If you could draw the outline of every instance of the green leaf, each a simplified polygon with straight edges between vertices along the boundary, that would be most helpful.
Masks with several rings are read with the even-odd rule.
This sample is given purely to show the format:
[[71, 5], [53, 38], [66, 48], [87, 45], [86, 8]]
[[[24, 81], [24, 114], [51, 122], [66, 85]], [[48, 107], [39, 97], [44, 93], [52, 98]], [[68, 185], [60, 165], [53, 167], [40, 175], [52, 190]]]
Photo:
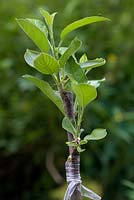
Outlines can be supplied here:
[[85, 151], [85, 149], [83, 149], [79, 146], [78, 145], [77, 150], [80, 154], [81, 153]]
[[45, 52], [48, 52], [49, 48], [49, 42], [47, 38], [47, 31], [46, 27], [42, 21], [34, 19], [30, 19], [26, 18], [27, 19], [16, 19], [18, 24], [19, 24], [19, 25], [23, 30], [32, 40], [39, 48], [41, 50]]
[[32, 67], [34, 67], [34, 60], [38, 57], [40, 53], [39, 52], [27, 49], [24, 55], [24, 60], [25, 58], [26, 63]]
[[107, 133], [106, 129], [98, 128], [99, 129], [94, 129], [91, 133], [91, 134], [84, 137], [84, 140], [99, 140], [104, 138], [105, 136], [106, 138]]
[[81, 145], [87, 144], [88, 141], [86, 140], [81, 140], [80, 142], [80, 146]]
[[92, 86], [87, 84], [88, 83], [80, 83], [72, 82], [71, 87], [72, 85], [72, 90], [73, 90], [77, 98], [77, 100], [80, 106], [84, 107], [89, 103], [94, 100], [97, 96], [97, 92], [95, 87]]
[[57, 51], [58, 50], [60, 55], [63, 55], [68, 48], [69, 47], [59, 47], [59, 50], [57, 47]]
[[41, 8], [40, 11], [40, 12], [44, 18], [46, 22], [46, 24], [47, 24], [50, 29], [53, 25], [54, 18], [57, 13], [56, 12], [52, 14], [50, 14], [45, 10]]
[[80, 59], [79, 62], [80, 64], [88, 61], [87, 56], [86, 54], [83, 54]]
[[70, 24], [63, 29], [61, 33], [61, 40], [63, 40], [67, 35], [68, 34], [74, 30], [79, 28], [80, 27], [93, 23], [102, 21], [106, 21], [106, 20], [110, 21], [110, 19], [104, 17], [98, 16], [90, 16], [92, 17], [87, 17], [76, 21]]
[[87, 78], [85, 74], [81, 68], [74, 60], [75, 59], [70, 59], [68, 64], [66, 65], [65, 70], [66, 73], [69, 78], [78, 82], [79, 83], [87, 82], [88, 79]]
[[71, 42], [71, 43], [68, 48], [63, 54], [60, 58], [59, 62], [62, 68], [63, 67], [64, 67], [69, 58], [78, 50], [81, 45], [81, 41], [76, 38]]
[[73, 147], [77, 147], [79, 145], [77, 144], [76, 143], [72, 141], [73, 142], [66, 142], [67, 145]]
[[63, 128], [70, 133], [72, 133], [74, 136], [76, 134], [76, 130], [71, 121], [71, 120], [66, 117], [64, 117], [62, 121], [62, 128]]
[[59, 70], [59, 64], [57, 60], [53, 57], [48, 54], [44, 53], [41, 53], [34, 61], [34, 65], [37, 70], [44, 74], [53, 74], [58, 72]]
[[49, 84], [50, 83], [48, 83], [33, 76], [29, 75], [24, 75], [23, 77], [29, 80], [35, 85], [49, 98], [59, 109], [63, 114], [64, 116], [64, 108], [62, 100], [60, 96], [57, 92], [58, 91], [53, 90]]
[[100, 86], [101, 82], [103, 82], [107, 79], [104, 78], [103, 79], [97, 80], [88, 80], [87, 84], [88, 83], [90, 85], [94, 86], [96, 88]]
[[[69, 47], [61, 47], [57, 48], [57, 49], [60, 55], [63, 55], [68, 48]], [[72, 54], [73, 59], [77, 62], [77, 60], [75, 56], [75, 54]]]
[[106, 63], [105, 59], [101, 58], [99, 58], [92, 60], [87, 60], [89, 61], [80, 64], [81, 68], [84, 69], [88, 70], [88, 71], [92, 69], [97, 67], [102, 66]]

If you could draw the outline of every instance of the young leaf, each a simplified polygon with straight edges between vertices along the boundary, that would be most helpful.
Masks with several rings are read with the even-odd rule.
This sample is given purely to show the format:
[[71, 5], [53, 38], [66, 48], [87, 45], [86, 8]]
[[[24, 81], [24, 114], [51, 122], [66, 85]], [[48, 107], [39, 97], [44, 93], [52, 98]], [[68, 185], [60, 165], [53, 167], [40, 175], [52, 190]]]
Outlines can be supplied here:
[[100, 86], [100, 83], [105, 81], [105, 78], [98, 80], [89, 80], [87, 83], [90, 85], [94, 86], [96, 88]]
[[98, 59], [90, 60], [89, 60], [85, 62], [80, 64], [81, 68], [84, 69], [88, 70], [88, 71], [94, 68], [104, 65], [106, 63], [105, 59], [101, 58], [96, 58]]
[[82, 83], [87, 82], [87, 78], [85, 74], [81, 68], [74, 60], [75, 59], [70, 59], [68, 64], [66, 65], [65, 70], [66, 73], [69, 78], [74, 80], [78, 82], [78, 83]]
[[38, 57], [40, 53], [39, 52], [27, 49], [24, 55], [24, 60], [25, 58], [26, 63], [32, 67], [34, 67], [34, 60]]
[[68, 146], [77, 147], [78, 145], [74, 142], [66, 142], [66, 143]]
[[63, 29], [61, 33], [61, 40], [65, 40], [64, 39], [67, 35], [68, 34], [74, 30], [79, 28], [80, 27], [93, 23], [101, 21], [105, 21], [108, 20], [109, 22], [109, 19], [104, 17], [98, 16], [90, 16], [92, 17], [87, 17], [76, 21], [70, 24]]
[[59, 50], [58, 48], [56, 49], [60, 51], [59, 52], [60, 55], [63, 55], [68, 48], [69, 47], [59, 47]]
[[47, 30], [43, 22], [39, 20], [34, 19], [30, 19], [26, 18], [27, 19], [16, 19], [19, 25], [23, 30], [32, 40], [39, 48], [41, 51], [48, 52], [49, 48], [49, 42], [47, 38]]
[[78, 145], [77, 150], [80, 154], [81, 153], [85, 151], [85, 149], [83, 149], [79, 146]]
[[76, 130], [71, 121], [66, 117], [64, 117], [62, 121], [62, 128], [63, 128], [70, 133], [72, 133], [74, 136], [76, 134]]
[[83, 54], [80, 59], [79, 62], [80, 64], [88, 61], [87, 56], [86, 54]]
[[87, 144], [88, 141], [86, 140], [81, 140], [80, 142], [80, 146], [81, 145]]
[[105, 136], [106, 138], [107, 133], [106, 129], [98, 128], [99, 129], [94, 129], [91, 133], [91, 134], [84, 137], [84, 140], [99, 140], [104, 138]]
[[78, 50], [81, 45], [81, 41], [76, 38], [71, 42], [71, 43], [67, 49], [60, 58], [59, 62], [62, 68], [63, 67], [64, 67], [69, 58]]
[[80, 83], [72, 82], [71, 87], [72, 85], [72, 90], [73, 90], [77, 98], [77, 100], [80, 106], [84, 107], [89, 103], [94, 100], [97, 96], [97, 92], [95, 87], [92, 86], [87, 84], [88, 83]]
[[47, 24], [50, 29], [53, 25], [54, 18], [57, 13], [56, 12], [52, 14], [50, 14], [45, 10], [41, 8], [40, 11], [40, 12], [44, 18], [46, 22], [46, 24]]
[[29, 75], [24, 75], [23, 77], [29, 80], [35, 85], [49, 98], [59, 109], [63, 114], [64, 116], [64, 108], [62, 100], [60, 96], [61, 95], [58, 95], [56, 91], [53, 90], [49, 84], [50, 83], [48, 83], [33, 76]]
[[34, 65], [37, 70], [44, 74], [50, 74], [57, 73], [59, 70], [59, 64], [57, 60], [53, 57], [48, 54], [44, 53], [41, 53], [34, 61]]

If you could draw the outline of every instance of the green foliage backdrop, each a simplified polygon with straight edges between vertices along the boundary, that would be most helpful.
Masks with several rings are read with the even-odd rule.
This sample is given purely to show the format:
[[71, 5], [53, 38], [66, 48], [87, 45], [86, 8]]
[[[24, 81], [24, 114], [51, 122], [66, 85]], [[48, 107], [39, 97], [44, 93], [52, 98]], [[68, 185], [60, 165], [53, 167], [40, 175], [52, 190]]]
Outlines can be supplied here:
[[[134, 152], [133, 144], [134, 140], [134, 112], [133, 108], [134, 98], [134, 80], [133, 76], [134, 70], [133, 51], [132, 44], [134, 32], [132, 30], [132, 13], [134, 8], [134, 4], [132, 0], [89, 0], [78, 1], [72, 0], [57, 1], [49, 0], [38, 0], [33, 1], [19, 0], [21, 1], [13, 0], [7, 1], [1, 0], [0, 9], [0, 25], [1, 29], [0, 34], [0, 200], [28, 200], [33, 199], [44, 200], [42, 199], [58, 200], [62, 199], [64, 191], [64, 178], [65, 180], [64, 164], [67, 154], [66, 139], [66, 135], [61, 126], [62, 117], [56, 107], [31, 84], [20, 77], [27, 73], [36, 75], [38, 73], [28, 67], [25, 63], [22, 55], [27, 47], [35, 49], [32, 43], [23, 33], [18, 27], [14, 19], [23, 17], [36, 18], [41, 18], [36, 8], [43, 7], [50, 12], [57, 12], [55, 29], [56, 33], [55, 38], [59, 34], [59, 30], [75, 20], [91, 15], [101, 15], [110, 18], [113, 22], [106, 24], [94, 25], [80, 29], [69, 35], [70, 39], [74, 37], [76, 32], [79, 38], [83, 41], [83, 45], [81, 49], [80, 56], [86, 51], [91, 59], [98, 57], [106, 57], [107, 63], [104, 67], [94, 70], [95, 73], [91, 74], [91, 78], [103, 78], [104, 74], [107, 80], [100, 88], [97, 100], [90, 105], [86, 110], [84, 118], [86, 118], [84, 126], [90, 131], [97, 127], [104, 127], [108, 130], [108, 134], [107, 138], [99, 142], [93, 142], [86, 146], [87, 151], [82, 155], [81, 166], [82, 177], [96, 192], [100, 192], [104, 198], [109, 200], [114, 199], [123, 200], [127, 200], [127, 189], [122, 183], [124, 179], [134, 182], [134, 174], [133, 170], [134, 164], [134, 160], [133, 156]], [[56, 168], [57, 173], [52, 174], [54, 168]]]

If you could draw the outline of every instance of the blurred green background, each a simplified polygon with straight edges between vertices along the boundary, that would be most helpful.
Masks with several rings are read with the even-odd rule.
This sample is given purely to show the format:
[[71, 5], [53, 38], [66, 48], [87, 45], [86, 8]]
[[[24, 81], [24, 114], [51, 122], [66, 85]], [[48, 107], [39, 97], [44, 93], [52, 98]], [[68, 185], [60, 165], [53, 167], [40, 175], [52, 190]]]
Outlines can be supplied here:
[[123, 180], [134, 181], [134, 77], [134, 51], [133, 44], [134, 28], [132, 31], [132, 14], [134, 10], [134, 0], [128, 0], [49, 0], [12, 0], [8, 1], [0, 0], [0, 105], [0, 200], [61, 200], [66, 189], [65, 178], [64, 163], [67, 157], [66, 135], [64, 131], [61, 127], [62, 116], [54, 105], [38, 90], [31, 84], [20, 77], [27, 73], [37, 75], [37, 73], [34, 69], [30, 69], [25, 63], [23, 57], [26, 48], [33, 49], [37, 49], [34, 45], [25, 35], [16, 24], [14, 18], [28, 17], [41, 19], [38, 8], [42, 7], [51, 12], [58, 12], [55, 23], [55, 37], [58, 41], [58, 35], [63, 27], [75, 20], [84, 17], [94, 15], [100, 15], [111, 18], [111, 23], [104, 22], [84, 27], [69, 35], [70, 40], [77, 34], [79, 38], [83, 41], [83, 45], [77, 56], [81, 56], [83, 52], [87, 52], [89, 58], [103, 57], [107, 59], [107, 64], [99, 69], [93, 70], [89, 78], [102, 78], [105, 76], [107, 81], [100, 86], [98, 93], [98, 98], [88, 106], [85, 113], [83, 126], [89, 133], [93, 128], [102, 127], [108, 129], [108, 136], [104, 140], [86, 145], [87, 151], [81, 154], [81, 173], [84, 184], [102, 195], [104, 200], [129, 200], [134, 198], [134, 192], [127, 189], [123, 183]]

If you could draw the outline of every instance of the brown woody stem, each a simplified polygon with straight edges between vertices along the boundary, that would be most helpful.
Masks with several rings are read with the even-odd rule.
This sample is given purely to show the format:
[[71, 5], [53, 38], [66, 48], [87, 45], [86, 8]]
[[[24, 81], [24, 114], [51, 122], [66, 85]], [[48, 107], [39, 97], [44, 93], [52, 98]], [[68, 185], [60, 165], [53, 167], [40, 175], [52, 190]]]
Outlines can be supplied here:
[[[77, 173], [78, 174], [80, 175], [80, 154], [78, 153], [76, 148], [74, 147], [69, 146], [69, 156], [65, 164], [66, 172], [66, 177], [71, 176], [75, 177]], [[66, 91], [65, 91], [61, 89], [60, 92], [64, 105], [65, 112], [68, 118], [74, 120], [75, 120], [75, 117], [73, 107], [74, 102], [73, 101], [73, 96], [72, 92]], [[82, 200], [82, 198], [80, 190], [80, 184], [78, 184], [70, 200]], [[73, 135], [71, 133], [67, 132], [68, 137], [68, 141], [70, 142], [74, 140]], [[69, 185], [69, 182], [68, 183]]]

